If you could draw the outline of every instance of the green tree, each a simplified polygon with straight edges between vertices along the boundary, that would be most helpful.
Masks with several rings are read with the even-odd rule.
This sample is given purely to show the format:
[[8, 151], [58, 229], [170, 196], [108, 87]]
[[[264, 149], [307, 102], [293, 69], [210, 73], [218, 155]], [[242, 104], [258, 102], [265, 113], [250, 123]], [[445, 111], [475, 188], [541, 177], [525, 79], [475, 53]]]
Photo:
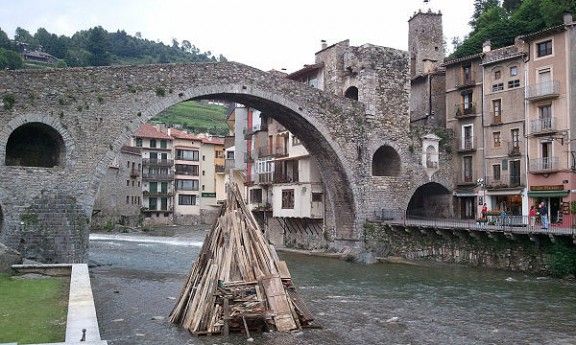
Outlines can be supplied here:
[[473, 29], [475, 29], [477, 24], [478, 19], [482, 16], [483, 12], [484, 13], [491, 8], [495, 7], [499, 7], [499, 0], [474, 0], [474, 12], [471, 19], [469, 23]]
[[20, 27], [18, 27], [15, 32], [15, 38], [14, 36], [15, 41], [30, 44], [31, 48], [35, 48], [38, 44], [38, 43], [30, 33], [26, 30]]
[[23, 67], [23, 62], [20, 56], [17, 52], [11, 50], [7, 50], [3, 48], [0, 48], [0, 69], [19, 69]]
[[12, 49], [12, 44], [9, 38], [5, 32], [0, 28], [0, 48], [8, 49]]
[[522, 1], [523, 0], [503, 0], [502, 6], [506, 11], [511, 12], [512, 12], [517, 9], [520, 5]]
[[103, 66], [110, 65], [110, 56], [108, 52], [109, 44], [107, 34], [107, 32], [100, 26], [92, 28], [88, 32], [88, 39], [86, 43], [86, 49], [91, 55], [88, 63], [92, 66]]

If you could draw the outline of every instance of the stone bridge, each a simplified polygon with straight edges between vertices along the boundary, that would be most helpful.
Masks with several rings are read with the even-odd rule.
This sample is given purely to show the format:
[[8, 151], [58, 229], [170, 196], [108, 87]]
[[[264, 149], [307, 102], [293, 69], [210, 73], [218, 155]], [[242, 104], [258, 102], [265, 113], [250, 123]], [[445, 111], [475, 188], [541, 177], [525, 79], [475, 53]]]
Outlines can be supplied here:
[[[78, 262], [86, 259], [90, 219], [99, 184], [108, 166], [125, 143], [140, 125], [170, 106], [189, 99], [222, 99], [245, 104], [267, 113], [300, 138], [319, 164], [326, 191], [327, 218], [325, 224], [333, 246], [360, 246], [364, 222], [377, 210], [391, 206], [405, 209], [417, 188], [433, 180], [449, 188], [449, 168], [441, 169], [429, 178], [421, 164], [421, 150], [411, 137], [408, 112], [408, 66], [406, 56], [396, 56], [388, 66], [389, 81], [381, 84], [379, 97], [383, 106], [367, 115], [364, 104], [338, 96], [237, 63], [180, 64], [9, 71], [0, 72], [0, 220], [0, 241], [38, 260], [48, 262]], [[374, 169], [384, 171], [374, 175]]]

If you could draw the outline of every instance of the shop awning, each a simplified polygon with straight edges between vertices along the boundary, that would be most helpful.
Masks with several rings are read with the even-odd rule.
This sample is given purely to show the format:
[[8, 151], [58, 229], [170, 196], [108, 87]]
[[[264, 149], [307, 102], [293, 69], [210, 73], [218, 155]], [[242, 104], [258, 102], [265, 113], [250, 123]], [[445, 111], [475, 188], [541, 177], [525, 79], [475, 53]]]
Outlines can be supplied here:
[[570, 191], [566, 190], [562, 190], [560, 191], [528, 191], [528, 196], [531, 197], [540, 197], [544, 198], [555, 197], [563, 197], [568, 195]]

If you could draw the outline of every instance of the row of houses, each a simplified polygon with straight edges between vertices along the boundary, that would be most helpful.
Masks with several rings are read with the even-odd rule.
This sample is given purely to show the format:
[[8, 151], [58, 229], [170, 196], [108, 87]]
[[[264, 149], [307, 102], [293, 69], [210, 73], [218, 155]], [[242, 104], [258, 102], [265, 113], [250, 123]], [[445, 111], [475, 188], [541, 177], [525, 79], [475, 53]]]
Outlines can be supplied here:
[[94, 208], [93, 224], [98, 227], [112, 226], [117, 223], [134, 226], [140, 224], [195, 224], [201, 222], [210, 222], [218, 210], [219, 204], [224, 198], [224, 158], [223, 139], [204, 135], [193, 135], [185, 131], [173, 128], [164, 128], [159, 125], [143, 124], [111, 164], [103, 180]]
[[[455, 213], [460, 218], [477, 218], [484, 202], [490, 210], [504, 210], [510, 215], [527, 216], [531, 206], [543, 201], [548, 205], [551, 223], [568, 228], [572, 223], [570, 208], [575, 199], [576, 183], [574, 176], [576, 169], [576, 68], [576, 25], [571, 14], [565, 14], [563, 24], [537, 32], [517, 37], [513, 45], [493, 50], [490, 41], [485, 42], [481, 53], [456, 59], [447, 60], [431, 47], [440, 44], [442, 37], [437, 35], [424, 42], [428, 49], [413, 65], [412, 76], [411, 118], [413, 123], [428, 126], [445, 126], [455, 134], [455, 179], [454, 183]], [[428, 12], [416, 14], [410, 21], [411, 26], [419, 27], [425, 24], [435, 28], [441, 28], [441, 14]]]

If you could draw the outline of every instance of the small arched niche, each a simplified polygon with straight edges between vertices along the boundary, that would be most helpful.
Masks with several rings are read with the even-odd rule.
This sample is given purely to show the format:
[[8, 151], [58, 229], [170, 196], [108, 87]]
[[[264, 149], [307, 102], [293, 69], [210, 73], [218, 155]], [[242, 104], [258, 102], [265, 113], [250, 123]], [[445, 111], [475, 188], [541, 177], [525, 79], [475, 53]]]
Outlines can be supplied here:
[[372, 160], [372, 176], [399, 176], [401, 169], [401, 162], [400, 157], [396, 150], [390, 146], [384, 145], [379, 148], [374, 154]]
[[15, 129], [9, 137], [6, 146], [6, 152], [5, 165], [11, 166], [38, 167], [49, 168], [55, 167], [63, 164], [65, 155], [65, 144], [63, 139], [59, 132], [51, 126], [38, 122], [31, 122], [23, 125]]
[[359, 93], [358, 88], [354, 86], [350, 86], [345, 92], [344, 96], [347, 98], [352, 99], [358, 101], [358, 97]]

